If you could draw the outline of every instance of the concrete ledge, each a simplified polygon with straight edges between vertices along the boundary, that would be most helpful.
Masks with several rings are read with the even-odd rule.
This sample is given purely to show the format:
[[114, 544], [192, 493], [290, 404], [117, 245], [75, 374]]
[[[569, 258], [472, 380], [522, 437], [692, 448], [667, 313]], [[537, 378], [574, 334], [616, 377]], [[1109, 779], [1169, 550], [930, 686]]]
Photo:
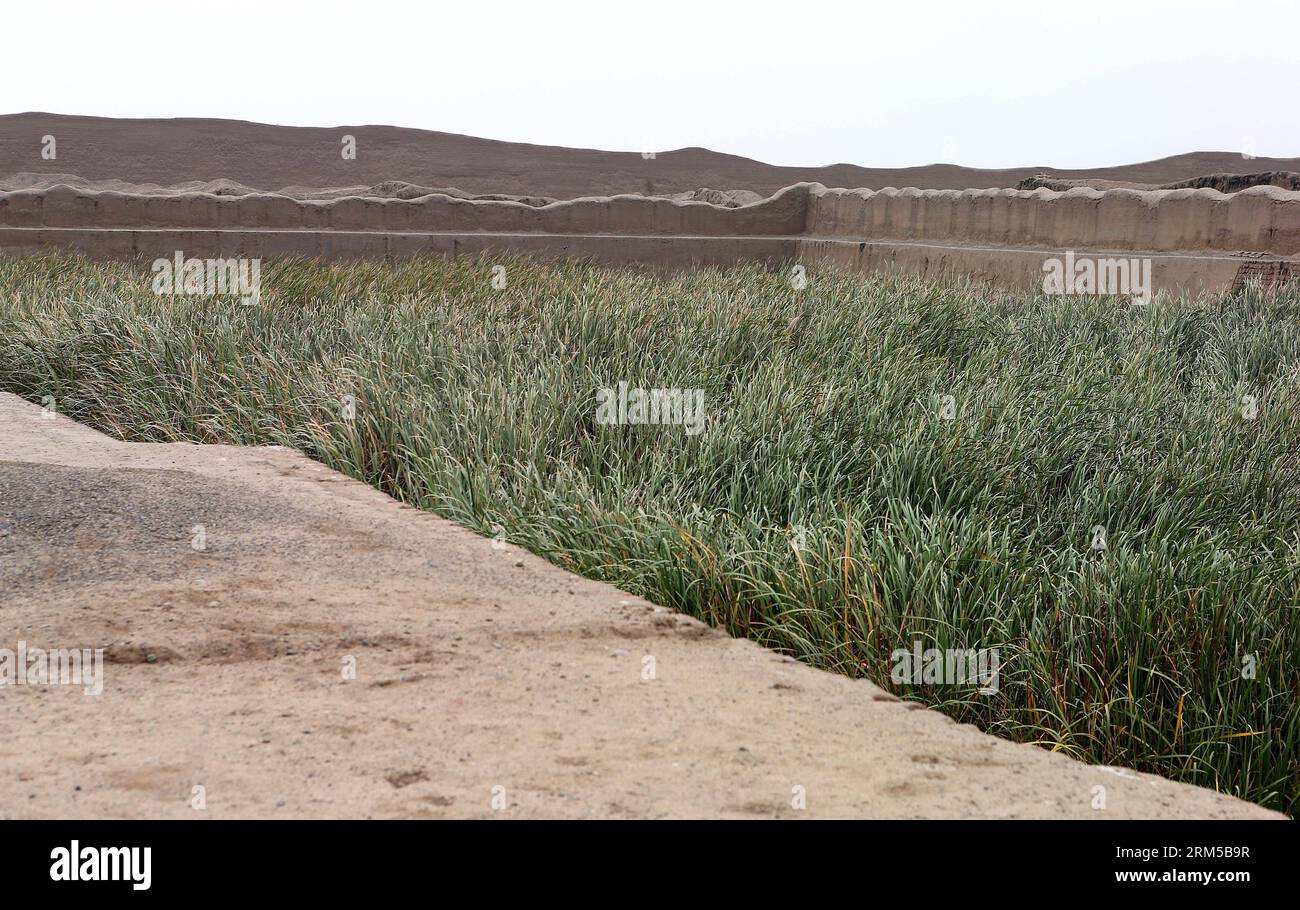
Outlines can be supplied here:
[[[6, 774], [0, 777], [0, 816], [192, 818], [192, 786], [205, 785], [211, 817], [726, 818], [1283, 818], [1221, 793], [1127, 770], [1085, 765], [1059, 752], [997, 739], [861, 681], [816, 670], [605, 584], [575, 576], [529, 553], [416, 510], [283, 447], [124, 443], [0, 392], [0, 489], [8, 532], [0, 541], [0, 643], [105, 650], [100, 696], [69, 685], [18, 685], [4, 691]], [[202, 553], [189, 543], [195, 520], [207, 527]], [[655, 655], [655, 680], [640, 676], [644, 654]], [[492, 811], [494, 787], [509, 795], [504, 811]], [[1107, 789], [1106, 809], [1093, 808], [1097, 786]], [[796, 788], [806, 793], [806, 809], [791, 808]]]

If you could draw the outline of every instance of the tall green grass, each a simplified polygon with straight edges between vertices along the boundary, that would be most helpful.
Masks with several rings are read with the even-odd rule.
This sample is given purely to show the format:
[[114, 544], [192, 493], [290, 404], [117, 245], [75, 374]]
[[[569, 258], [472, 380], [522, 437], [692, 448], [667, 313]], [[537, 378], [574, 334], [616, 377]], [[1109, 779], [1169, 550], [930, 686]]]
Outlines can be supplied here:
[[[132, 440], [291, 445], [396, 497], [485, 532], [499, 525], [511, 540], [580, 573], [612, 583], [830, 670], [865, 677], [995, 733], [1100, 762], [1161, 773], [1295, 813], [1300, 793], [1300, 288], [1246, 290], [1216, 299], [1158, 299], [1145, 308], [1106, 298], [1058, 298], [814, 271], [805, 290], [758, 266], [658, 276], [647, 272], [516, 260], [265, 264], [262, 303], [154, 295], [145, 266], [45, 257], [0, 261], [0, 388], [34, 399], [53, 395], [61, 412]], [[595, 421], [595, 391], [625, 380], [635, 387], [704, 388], [709, 428], [697, 437], [667, 426], [602, 426]], [[927, 647], [999, 648], [1002, 668], [995, 696], [963, 686], [895, 686], [889, 653], [919, 640]], [[493, 264], [506, 266], [506, 289], [491, 285]], [[1255, 419], [1243, 418], [1243, 395], [1256, 399]], [[943, 419], [943, 396], [952, 395], [955, 419]], [[1105, 529], [1105, 549], [1093, 548], [1094, 526]]]

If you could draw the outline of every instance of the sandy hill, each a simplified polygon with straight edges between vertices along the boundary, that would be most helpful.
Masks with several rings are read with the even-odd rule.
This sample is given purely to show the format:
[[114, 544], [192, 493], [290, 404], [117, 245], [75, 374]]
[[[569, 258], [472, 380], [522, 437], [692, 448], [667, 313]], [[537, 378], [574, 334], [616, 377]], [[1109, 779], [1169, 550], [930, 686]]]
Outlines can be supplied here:
[[[163, 185], [224, 180], [263, 190], [279, 190], [285, 187], [353, 187], [399, 180], [426, 187], [455, 187], [470, 193], [520, 194], [562, 198], [623, 192], [665, 194], [688, 192], [704, 187], [752, 190], [766, 195], [799, 181], [817, 181], [829, 186], [881, 188], [886, 186], [946, 189], [1009, 187], [1041, 173], [1065, 180], [1112, 180], [1159, 185], [1214, 174], [1300, 171], [1300, 159], [1245, 159], [1232, 152], [1194, 152], [1150, 162], [1105, 168], [1074, 170], [1039, 166], [988, 170], [941, 164], [899, 169], [867, 168], [844, 164], [816, 167], [781, 167], [697, 147], [660, 152], [650, 161], [637, 152], [613, 152], [505, 142], [434, 131], [373, 125], [304, 128], [215, 119], [121, 119], [36, 113], [0, 115], [0, 178], [16, 174], [74, 174], [92, 181], [112, 180]], [[355, 161], [340, 156], [340, 136], [355, 135], [359, 148]], [[41, 137], [56, 136], [57, 160], [41, 159]]]

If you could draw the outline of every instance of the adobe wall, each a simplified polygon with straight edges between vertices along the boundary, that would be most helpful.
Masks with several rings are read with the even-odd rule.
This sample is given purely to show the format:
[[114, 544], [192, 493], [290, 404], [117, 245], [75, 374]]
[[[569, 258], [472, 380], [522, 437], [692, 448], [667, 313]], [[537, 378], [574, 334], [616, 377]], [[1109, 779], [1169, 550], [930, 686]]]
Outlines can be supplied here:
[[89, 191], [60, 185], [43, 190], [0, 193], [0, 226], [17, 227], [206, 228], [272, 230], [477, 233], [481, 232], [738, 236], [799, 234], [804, 230], [810, 185], [800, 183], [761, 202], [737, 208], [630, 195], [576, 199], [537, 207], [510, 201], [466, 200], [436, 194], [409, 200], [352, 197], [330, 200], [300, 200], [277, 194], [222, 196], [200, 193], [169, 195], [142, 195]]
[[[975, 246], [908, 241], [856, 240], [807, 237], [798, 240], [797, 259], [808, 266], [827, 266], [842, 270], [903, 275], [936, 280], [970, 279], [1024, 292], [1042, 289], [1044, 259], [1060, 252], [1038, 248]], [[1150, 253], [1134, 251], [1125, 255], [1151, 259], [1151, 292], [1199, 294], [1219, 292], [1234, 286], [1242, 275], [1255, 269], [1259, 260], [1212, 253]], [[1115, 255], [1079, 249], [1077, 255]]]
[[0, 228], [0, 255], [38, 254], [51, 249], [69, 250], [98, 259], [171, 258], [178, 249], [188, 257], [210, 258], [242, 256], [252, 258], [287, 256], [333, 260], [337, 259], [522, 253], [548, 259], [581, 258], [609, 265], [643, 265], [673, 269], [707, 266], [727, 266], [749, 261], [784, 262], [797, 258], [796, 236], [697, 236], [602, 234], [450, 233], [225, 229], [219, 230], [99, 228]]
[[194, 256], [298, 256], [332, 258], [522, 252], [547, 257], [582, 257], [608, 264], [646, 264], [670, 268], [794, 260], [862, 271], [885, 271], [929, 277], [972, 277], [1017, 290], [1041, 287], [1043, 258], [1073, 250], [1079, 256], [1131, 255], [1151, 259], [1154, 291], [1221, 291], [1250, 276], [1266, 278], [1300, 274], [1300, 193], [1262, 186], [1227, 195], [1211, 189], [1150, 191], [1112, 190], [850, 190], [798, 183], [761, 202], [736, 208], [637, 196], [591, 197], [535, 207], [511, 201], [469, 200], [433, 195], [411, 200], [367, 198], [299, 200], [279, 195], [219, 196], [199, 193], [154, 196], [88, 191], [63, 186], [0, 194], [0, 254], [16, 255], [54, 248], [75, 250], [93, 257], [170, 257], [177, 249]]
[[812, 186], [806, 233], [813, 236], [887, 240], [904, 240], [1103, 251], [1258, 251], [1283, 256], [1300, 255], [1300, 193], [1259, 186], [1228, 195], [1212, 189], [1139, 191], [1123, 189], [1100, 191], [1082, 187], [1067, 191], [994, 189], [965, 191], [904, 189], [864, 190], [830, 189]]

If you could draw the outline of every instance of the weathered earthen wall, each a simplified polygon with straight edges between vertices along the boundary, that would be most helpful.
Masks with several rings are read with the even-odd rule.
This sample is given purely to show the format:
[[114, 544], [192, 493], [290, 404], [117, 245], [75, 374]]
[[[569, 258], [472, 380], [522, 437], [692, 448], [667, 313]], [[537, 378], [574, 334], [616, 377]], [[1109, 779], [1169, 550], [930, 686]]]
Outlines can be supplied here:
[[203, 228], [276, 230], [475, 233], [480, 232], [739, 236], [800, 234], [805, 228], [809, 185], [801, 183], [758, 203], [737, 208], [638, 196], [596, 197], [558, 202], [538, 207], [507, 201], [464, 200], [435, 194], [411, 200], [352, 197], [333, 200], [300, 200], [280, 195], [217, 196], [203, 193], [149, 196], [81, 190], [65, 186], [0, 194], [0, 225], [11, 227], [130, 228]]
[[334, 260], [338, 259], [521, 253], [549, 259], [566, 258], [589, 259], [606, 265], [645, 265], [675, 269], [703, 266], [726, 266], [749, 261], [785, 262], [796, 258], [796, 236], [671, 236], [598, 234], [440, 233], [358, 231], [133, 229], [77, 228], [0, 228], [0, 255], [38, 254], [51, 249], [71, 250], [96, 259], [172, 258], [176, 250], [200, 258], [244, 256], [254, 258], [288, 256]]
[[[958, 280], [966, 278], [1020, 291], [1033, 291], [1042, 287], [1044, 258], [1058, 253], [1037, 248], [989, 247], [907, 241], [853, 240], [807, 237], [798, 240], [798, 260], [808, 266], [830, 266], [843, 270], [913, 276], [930, 280]], [[1151, 260], [1151, 292], [1199, 294], [1217, 292], [1233, 287], [1243, 271], [1253, 269], [1260, 261], [1217, 253], [1135, 253], [1131, 255]], [[1080, 256], [1095, 251], [1080, 250]]]
[[859, 190], [829, 189], [813, 185], [805, 233], [815, 236], [873, 240], [910, 240], [1019, 247], [1160, 252], [1181, 251], [1256, 251], [1288, 256], [1300, 254], [1300, 193], [1260, 186], [1229, 195], [1210, 189], [1138, 191], [1123, 189], [1100, 191], [1082, 187], [1064, 192], [1045, 190]]
[[1073, 250], [1080, 255], [1124, 253], [1151, 259], [1154, 290], [1219, 291], [1240, 282], [1246, 273], [1289, 275], [1298, 273], [1300, 248], [1300, 194], [1265, 186], [1227, 195], [1208, 189], [1151, 191], [1113, 190], [847, 190], [800, 183], [756, 204], [734, 208], [636, 196], [592, 197], [536, 207], [510, 201], [464, 200], [437, 194], [409, 200], [356, 197], [316, 202], [277, 195], [223, 196], [196, 194], [145, 196], [57, 187], [0, 194], [0, 253], [12, 255], [51, 249], [72, 249], [94, 257], [169, 257], [178, 249], [191, 256], [297, 256], [331, 258], [523, 252], [548, 257], [582, 257], [609, 264], [644, 264], [673, 268], [790, 259], [863, 271], [890, 271], [926, 277], [972, 277], [1019, 290], [1041, 286], [1043, 257]]

